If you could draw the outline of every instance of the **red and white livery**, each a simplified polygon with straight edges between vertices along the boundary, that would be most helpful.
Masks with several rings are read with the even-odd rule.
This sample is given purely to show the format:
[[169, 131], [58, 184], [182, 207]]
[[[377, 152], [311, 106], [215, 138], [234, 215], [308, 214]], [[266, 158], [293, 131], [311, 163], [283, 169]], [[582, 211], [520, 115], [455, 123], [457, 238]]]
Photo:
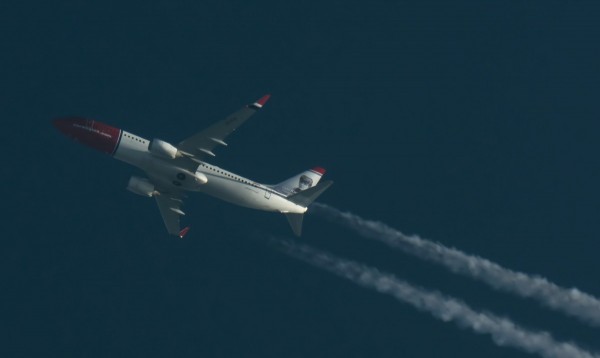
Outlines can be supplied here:
[[159, 139], [148, 140], [128, 132], [97, 121], [78, 117], [62, 118], [54, 120], [54, 126], [64, 134], [75, 140], [141, 169], [147, 177], [132, 176], [129, 180], [127, 189], [136, 194], [155, 198], [166, 227], [169, 233], [183, 238], [188, 232], [190, 227], [180, 228], [180, 216], [185, 215], [182, 209], [185, 192], [202, 192], [234, 204], [254, 209], [277, 212], [285, 214], [295, 234], [300, 237], [303, 217], [309, 204], [313, 201], [331, 185], [331, 181], [319, 182], [326, 171], [318, 166], [275, 185], [267, 185], [258, 183], [208, 163], [205, 160], [216, 155], [212, 151], [219, 146], [227, 146], [225, 139], [251, 116], [265, 105], [271, 95], [266, 95], [255, 102], [242, 108], [225, 119], [190, 137], [174, 145]]

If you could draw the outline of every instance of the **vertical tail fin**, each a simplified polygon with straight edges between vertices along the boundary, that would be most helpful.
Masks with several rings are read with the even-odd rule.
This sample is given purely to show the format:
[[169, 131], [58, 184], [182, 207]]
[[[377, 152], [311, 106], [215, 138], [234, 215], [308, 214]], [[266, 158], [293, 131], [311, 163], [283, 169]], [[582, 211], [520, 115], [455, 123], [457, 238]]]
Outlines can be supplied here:
[[303, 172], [280, 183], [272, 186], [272, 188], [286, 196], [289, 196], [295, 194], [312, 187], [316, 186], [325, 172], [325, 169], [320, 167], [316, 167], [309, 170]]

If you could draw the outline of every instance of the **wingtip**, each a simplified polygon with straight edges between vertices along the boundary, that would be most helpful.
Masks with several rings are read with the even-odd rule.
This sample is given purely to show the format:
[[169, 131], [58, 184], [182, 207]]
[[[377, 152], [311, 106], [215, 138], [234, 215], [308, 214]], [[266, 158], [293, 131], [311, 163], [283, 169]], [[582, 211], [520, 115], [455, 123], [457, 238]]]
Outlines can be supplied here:
[[266, 104], [266, 103], [269, 99], [271, 95], [270, 94], [266, 94], [253, 104], [259, 108], [260, 108]]
[[190, 228], [190, 226], [188, 226], [186, 227], [180, 231], [178, 235], [180, 239], [181, 238], [185, 238], [183, 237], [189, 232]]

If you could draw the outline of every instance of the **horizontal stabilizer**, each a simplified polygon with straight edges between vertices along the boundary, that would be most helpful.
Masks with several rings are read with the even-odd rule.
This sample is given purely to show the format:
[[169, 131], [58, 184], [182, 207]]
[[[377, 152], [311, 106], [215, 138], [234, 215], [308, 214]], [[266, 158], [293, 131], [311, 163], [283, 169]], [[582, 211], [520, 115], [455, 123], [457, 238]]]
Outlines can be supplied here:
[[291, 227], [293, 231], [296, 236], [301, 236], [303, 219], [304, 215], [305, 214], [288, 213], [286, 214], [285, 214]]
[[333, 181], [326, 181], [321, 183], [320, 183], [313, 187], [304, 190], [296, 194], [287, 197], [287, 201], [288, 200], [300, 206], [307, 207], [323, 193], [327, 189], [333, 184]]

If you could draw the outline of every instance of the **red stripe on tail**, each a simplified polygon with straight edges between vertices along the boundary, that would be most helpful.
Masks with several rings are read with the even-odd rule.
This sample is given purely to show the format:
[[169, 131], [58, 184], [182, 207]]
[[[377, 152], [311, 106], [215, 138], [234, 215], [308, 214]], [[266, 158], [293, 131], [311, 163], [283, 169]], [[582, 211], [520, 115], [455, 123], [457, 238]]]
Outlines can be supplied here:
[[324, 168], [320, 167], [315, 167], [311, 169], [313, 171], [321, 175], [324, 175], [326, 171]]

